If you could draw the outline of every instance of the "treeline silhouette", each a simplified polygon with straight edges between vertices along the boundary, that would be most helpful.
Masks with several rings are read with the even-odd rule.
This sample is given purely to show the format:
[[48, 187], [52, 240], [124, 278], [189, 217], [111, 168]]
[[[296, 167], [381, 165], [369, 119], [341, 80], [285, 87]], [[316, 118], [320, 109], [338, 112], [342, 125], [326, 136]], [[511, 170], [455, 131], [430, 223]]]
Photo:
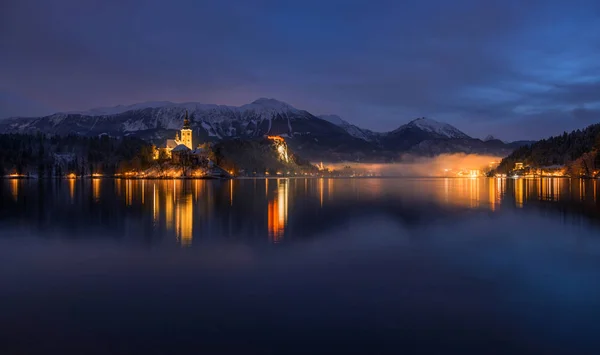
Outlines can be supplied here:
[[516, 162], [522, 162], [525, 166], [542, 167], [561, 165], [567, 167], [567, 171], [573, 176], [579, 176], [581, 175], [590, 176], [594, 175], [594, 170], [600, 169], [600, 124], [595, 124], [590, 126], [583, 130], [577, 130], [570, 133], [565, 132], [561, 135], [541, 140], [535, 143], [518, 148], [511, 154], [502, 160], [497, 170], [499, 172], [506, 173], [513, 169]]
[[85, 175], [97, 173], [102, 174], [113, 174], [131, 170], [145, 169], [152, 164], [152, 145], [140, 139], [131, 137], [113, 138], [105, 135], [94, 137], [84, 137], [76, 135], [59, 136], [40, 134], [35, 135], [17, 134], [0, 134], [0, 177], [8, 174], [35, 175], [39, 177], [60, 177], [68, 174]]

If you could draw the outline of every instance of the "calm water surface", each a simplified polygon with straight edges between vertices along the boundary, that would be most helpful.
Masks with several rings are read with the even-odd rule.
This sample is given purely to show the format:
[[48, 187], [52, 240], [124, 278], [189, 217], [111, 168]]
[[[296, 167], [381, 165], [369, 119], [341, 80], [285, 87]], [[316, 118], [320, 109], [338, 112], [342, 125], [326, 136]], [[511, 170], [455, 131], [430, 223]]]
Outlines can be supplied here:
[[568, 179], [265, 179], [224, 181], [130, 181], [124, 180], [0, 181], [0, 354], [105, 354], [189, 354], [380, 353], [494, 353], [597, 354], [600, 346], [600, 189], [596, 181]]

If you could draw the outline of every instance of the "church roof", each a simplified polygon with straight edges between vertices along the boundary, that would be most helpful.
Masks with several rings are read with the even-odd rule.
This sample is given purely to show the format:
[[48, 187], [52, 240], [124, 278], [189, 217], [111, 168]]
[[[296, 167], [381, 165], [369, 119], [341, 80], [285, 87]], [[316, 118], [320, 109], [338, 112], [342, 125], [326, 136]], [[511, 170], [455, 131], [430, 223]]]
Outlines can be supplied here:
[[166, 147], [172, 149], [176, 147], [178, 146], [176, 145], [178, 145], [174, 139], [167, 139], [166, 143]]
[[184, 144], [180, 144], [173, 148], [172, 152], [179, 152], [186, 151], [190, 151], [190, 149], [186, 146]]

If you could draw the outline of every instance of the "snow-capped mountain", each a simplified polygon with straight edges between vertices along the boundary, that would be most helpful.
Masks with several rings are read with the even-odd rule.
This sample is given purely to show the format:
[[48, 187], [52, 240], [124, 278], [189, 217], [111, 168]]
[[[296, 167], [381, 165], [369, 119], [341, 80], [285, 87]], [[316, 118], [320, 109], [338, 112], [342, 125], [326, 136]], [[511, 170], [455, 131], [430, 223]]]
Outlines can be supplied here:
[[109, 107], [95, 108], [85, 111], [72, 111], [64, 112], [64, 114], [76, 114], [92, 116], [96, 116], [113, 115], [129, 111], [138, 110], [148, 108], [154, 108], [168, 106], [177, 104], [167, 101], [151, 101], [130, 105], [120, 105], [113, 107]]
[[331, 114], [329, 115], [320, 115], [318, 116], [320, 119], [325, 120], [338, 126], [342, 128], [350, 135], [357, 138], [370, 142], [375, 140], [380, 134], [367, 129], [363, 129], [344, 120], [338, 115]]
[[462, 139], [468, 139], [472, 138], [455, 127], [449, 124], [436, 121], [428, 118], [423, 117], [410, 121], [408, 124], [404, 125], [393, 131], [390, 133], [400, 133], [404, 131], [408, 131], [414, 129], [416, 129], [433, 134], [439, 138]]
[[416, 119], [390, 132], [378, 133], [363, 129], [346, 121], [335, 115], [317, 116], [278, 100], [262, 98], [240, 107], [191, 102], [185, 103], [175, 103], [163, 101], [95, 109], [89, 111], [58, 113], [48, 116], [32, 118], [13, 118], [0, 121], [0, 132], [21, 133], [34, 133], [39, 132], [64, 135], [73, 134], [92, 136], [103, 134], [114, 136], [133, 135], [150, 141], [161, 146], [166, 138], [172, 138], [182, 125], [184, 114], [188, 112], [194, 143], [227, 139], [260, 137], [267, 134], [285, 136], [291, 149], [305, 157], [326, 160], [396, 160], [400, 151], [431, 155], [440, 152], [478, 152], [508, 154], [512, 150], [500, 141], [486, 142], [472, 138], [451, 125], [426, 118]]
[[455, 140], [463, 139], [468, 141], [473, 139], [453, 126], [430, 119], [424, 118], [419, 118], [409, 122], [390, 132], [384, 134], [380, 140], [381, 144], [388, 149], [406, 151], [424, 141]]
[[[59, 113], [39, 118], [15, 119], [4, 121], [1, 124], [13, 132], [38, 131], [59, 134], [73, 133], [87, 135], [93, 135], [105, 133], [110, 135], [135, 134], [141, 133], [145, 136], [149, 133], [157, 133], [154, 138], [161, 139], [161, 131], [180, 129], [185, 111], [189, 113], [191, 124], [197, 135], [218, 138], [257, 136], [269, 133], [289, 136], [310, 133], [313, 125], [316, 131], [325, 132], [334, 131], [341, 132], [342, 129], [330, 123], [318, 119], [306, 111], [296, 109], [290, 105], [273, 99], [259, 99], [251, 103], [239, 107], [196, 103], [192, 102], [178, 104], [167, 102], [149, 103], [98, 109], [75, 113]], [[310, 121], [310, 125], [304, 124]]]

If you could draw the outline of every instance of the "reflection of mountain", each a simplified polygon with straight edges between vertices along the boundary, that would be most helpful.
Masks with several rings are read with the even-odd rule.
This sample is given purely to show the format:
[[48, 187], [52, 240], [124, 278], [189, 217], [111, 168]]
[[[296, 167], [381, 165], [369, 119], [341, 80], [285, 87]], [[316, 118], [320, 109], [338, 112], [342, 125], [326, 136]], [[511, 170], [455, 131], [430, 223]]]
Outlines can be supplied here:
[[42, 181], [14, 180], [2, 181], [0, 193], [0, 223], [4, 226], [38, 231], [39, 236], [48, 234], [76, 238], [113, 238], [122, 242], [141, 241], [154, 244], [185, 246], [200, 245], [215, 240], [237, 243], [263, 243], [267, 242], [288, 243], [320, 235], [360, 219], [367, 221], [374, 216], [390, 219], [408, 229], [439, 222], [450, 223], [472, 213], [468, 211], [497, 213], [515, 210], [551, 212], [573, 217], [587, 216], [594, 221], [599, 221], [598, 181], [570, 179], [466, 179], [450, 178], [428, 179], [256, 179], [223, 181], [206, 181], [114, 180], [110, 179]]

